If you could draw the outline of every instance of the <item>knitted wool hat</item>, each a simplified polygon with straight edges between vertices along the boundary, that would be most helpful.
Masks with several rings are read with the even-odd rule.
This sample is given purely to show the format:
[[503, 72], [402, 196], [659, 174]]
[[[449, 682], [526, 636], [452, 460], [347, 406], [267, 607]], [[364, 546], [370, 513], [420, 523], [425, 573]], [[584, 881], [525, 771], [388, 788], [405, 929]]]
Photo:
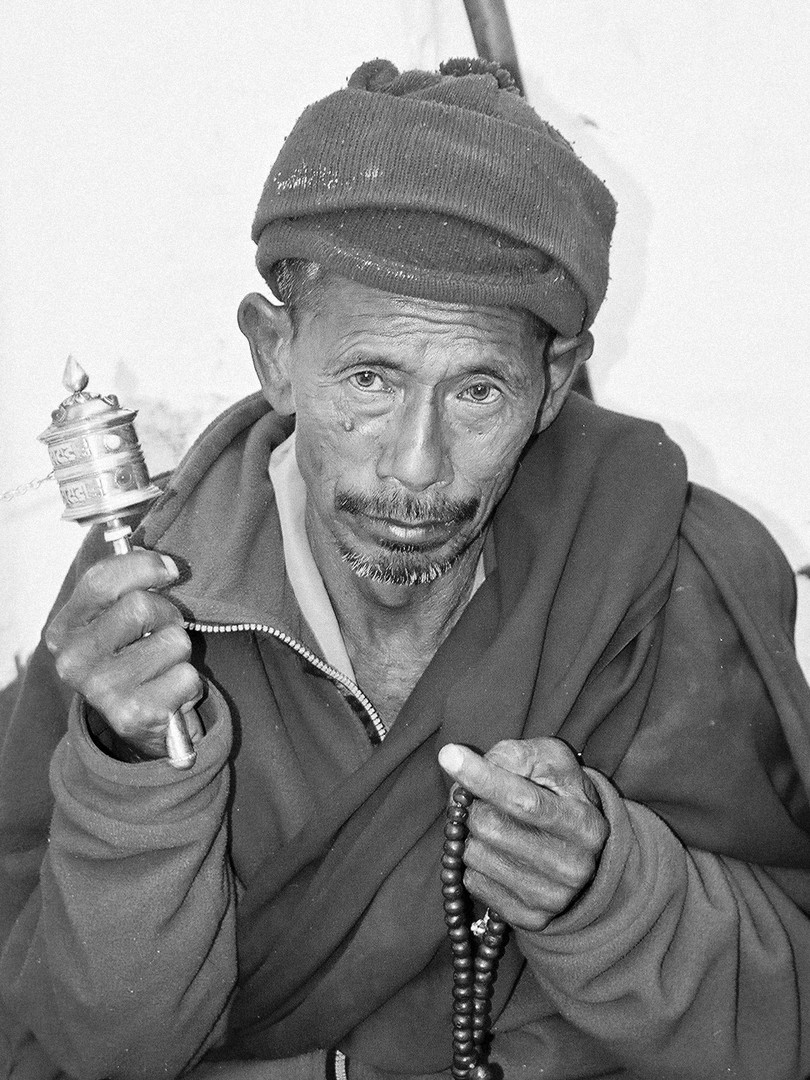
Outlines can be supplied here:
[[609, 248], [616, 206], [608, 190], [581, 162], [568, 143], [525, 102], [507, 72], [483, 60], [447, 61], [438, 72], [400, 71], [387, 60], [376, 60], [358, 67], [345, 88], [307, 107], [288, 136], [264, 187], [252, 230], [259, 270], [276, 293], [274, 267], [281, 259], [295, 257], [314, 261], [348, 278], [388, 292], [443, 301], [529, 309], [564, 336], [574, 336], [592, 323], [607, 289]]

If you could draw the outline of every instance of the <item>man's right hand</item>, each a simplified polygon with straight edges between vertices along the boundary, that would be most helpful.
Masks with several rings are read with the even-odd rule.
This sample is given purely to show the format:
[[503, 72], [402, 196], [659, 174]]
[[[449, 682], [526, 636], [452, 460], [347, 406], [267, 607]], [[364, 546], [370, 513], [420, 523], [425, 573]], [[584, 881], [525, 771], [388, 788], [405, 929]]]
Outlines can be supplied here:
[[44, 641], [55, 659], [58, 675], [94, 708], [121, 739], [138, 754], [152, 758], [166, 757], [166, 731], [172, 713], [183, 712], [192, 740], [203, 732], [193, 707], [204, 694], [203, 679], [190, 662], [191, 642], [182, 624], [182, 616], [173, 603], [158, 592], [178, 579], [178, 570], [172, 559], [152, 551], [137, 549], [129, 554], [111, 557], [91, 566], [80, 580], [71, 597], [47, 628]]

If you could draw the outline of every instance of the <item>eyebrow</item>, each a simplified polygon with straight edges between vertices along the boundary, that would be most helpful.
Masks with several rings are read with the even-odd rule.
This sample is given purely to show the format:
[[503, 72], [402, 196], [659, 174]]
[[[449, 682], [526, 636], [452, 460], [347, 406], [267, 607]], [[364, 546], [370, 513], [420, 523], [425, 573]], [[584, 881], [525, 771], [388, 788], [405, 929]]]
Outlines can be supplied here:
[[[358, 351], [353, 358], [345, 361], [336, 369], [336, 373], [340, 373], [350, 368], [365, 364], [371, 367], [393, 372], [402, 373], [406, 369], [401, 365], [383, 356]], [[471, 363], [464, 371], [459, 371], [455, 377], [462, 378], [472, 376], [480, 376], [504, 382], [510, 381], [509, 376], [514, 369], [509, 366], [485, 361], [480, 363]], [[527, 380], [519, 376], [515, 381], [521, 384]]]

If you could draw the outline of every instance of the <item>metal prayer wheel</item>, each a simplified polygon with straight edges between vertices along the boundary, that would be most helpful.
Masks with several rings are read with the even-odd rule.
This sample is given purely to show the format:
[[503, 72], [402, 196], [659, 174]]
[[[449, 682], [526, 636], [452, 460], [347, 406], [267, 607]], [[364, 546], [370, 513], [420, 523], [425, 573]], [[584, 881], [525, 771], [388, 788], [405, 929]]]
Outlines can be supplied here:
[[63, 518], [86, 525], [111, 522], [135, 514], [141, 505], [161, 495], [161, 490], [151, 483], [133, 424], [137, 411], [121, 408], [116, 395], [92, 395], [85, 390], [89, 380], [87, 374], [73, 358], [69, 356], [62, 383], [71, 393], [52, 414], [52, 423], [39, 437], [47, 446], [64, 506]]
[[[62, 383], [71, 393], [52, 414], [52, 423], [39, 437], [47, 446], [65, 509], [61, 517], [86, 525], [105, 524], [104, 538], [118, 555], [125, 555], [132, 550], [129, 538], [132, 530], [124, 520], [161, 494], [160, 489], [151, 483], [133, 424], [137, 411], [122, 409], [116, 395], [95, 395], [87, 393], [88, 375], [71, 356], [67, 360]], [[169, 718], [166, 736], [167, 753], [172, 766], [180, 770], [191, 768], [196, 760], [196, 753], [181, 711]]]

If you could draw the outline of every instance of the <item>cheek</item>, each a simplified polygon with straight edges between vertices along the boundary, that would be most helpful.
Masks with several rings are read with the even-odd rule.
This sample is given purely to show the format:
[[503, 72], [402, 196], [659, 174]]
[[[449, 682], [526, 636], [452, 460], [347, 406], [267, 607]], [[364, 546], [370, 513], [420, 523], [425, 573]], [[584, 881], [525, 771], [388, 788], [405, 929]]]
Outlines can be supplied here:
[[466, 484], [476, 488], [484, 502], [497, 500], [508, 485], [522, 450], [533, 433], [534, 417], [516, 417], [513, 422], [491, 426], [481, 425], [476, 428], [468, 428], [454, 442], [453, 451], [455, 475]]
[[296, 451], [299, 468], [305, 481], [310, 496], [318, 502], [331, 504], [336, 491], [347, 486], [355, 486], [369, 460], [368, 448], [351, 415], [337, 404], [331, 404], [319, 409], [300, 409], [296, 416]]

